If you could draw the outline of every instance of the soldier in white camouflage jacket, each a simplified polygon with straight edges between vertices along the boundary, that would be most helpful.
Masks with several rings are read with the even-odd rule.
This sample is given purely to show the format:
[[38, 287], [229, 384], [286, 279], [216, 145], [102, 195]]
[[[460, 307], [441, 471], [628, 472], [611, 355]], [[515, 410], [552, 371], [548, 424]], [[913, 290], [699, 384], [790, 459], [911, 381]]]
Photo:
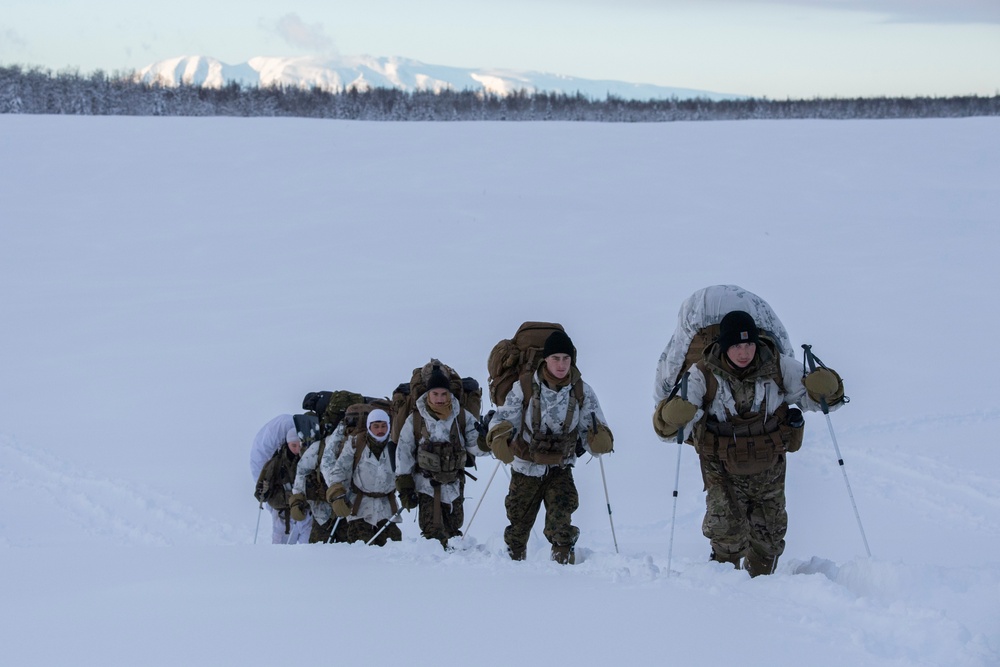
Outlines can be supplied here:
[[585, 452], [598, 456], [612, 451], [613, 440], [594, 390], [583, 381], [575, 363], [577, 353], [569, 336], [561, 331], [555, 331], [546, 340], [542, 354], [543, 360], [534, 374], [524, 376], [514, 385], [497, 412], [487, 436], [487, 444], [496, 457], [505, 463], [512, 463], [511, 483], [505, 503], [509, 525], [503, 534], [512, 560], [524, 560], [529, 535], [542, 503], [546, 509], [544, 536], [552, 544], [551, 559], [563, 564], [575, 562], [575, 547], [580, 530], [571, 524], [572, 513], [578, 508], [579, 498], [572, 473], [577, 456]]

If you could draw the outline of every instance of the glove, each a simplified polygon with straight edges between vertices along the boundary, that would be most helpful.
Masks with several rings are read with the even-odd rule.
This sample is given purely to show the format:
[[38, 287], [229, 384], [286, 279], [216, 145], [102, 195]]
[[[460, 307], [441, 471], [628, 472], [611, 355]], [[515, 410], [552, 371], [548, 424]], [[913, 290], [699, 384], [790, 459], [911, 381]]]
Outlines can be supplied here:
[[828, 405], [833, 405], [838, 403], [843, 399], [844, 391], [842, 379], [836, 372], [828, 368], [820, 367], [805, 376], [803, 382], [810, 398], [816, 402], [820, 402], [821, 397], [825, 399]]
[[513, 430], [513, 425], [507, 421], [501, 421], [490, 429], [486, 437], [487, 445], [497, 459], [507, 464], [513, 462], [514, 456], [509, 443], [511, 434]]
[[653, 417], [653, 426], [654, 430], [658, 436], [665, 440], [673, 439], [676, 434], [679, 427], [668, 424], [664, 421], [661, 415], [661, 408], [665, 405], [666, 399], [663, 400], [654, 412]]
[[608, 427], [602, 423], [597, 423], [594, 430], [588, 433], [588, 442], [591, 454], [598, 455], [609, 453], [613, 450], [613, 435]]
[[343, 484], [337, 483], [329, 487], [326, 492], [326, 501], [332, 504], [337, 497], [346, 497], [346, 490]]
[[291, 519], [295, 521], [304, 521], [307, 516], [308, 507], [305, 496], [304, 494], [293, 494], [289, 499]]
[[332, 509], [336, 516], [343, 518], [347, 517], [351, 515], [351, 508], [346, 501], [346, 497], [339, 497], [331, 503]]
[[676, 396], [668, 401], [662, 402], [658, 409], [662, 421], [670, 425], [681, 427], [689, 423], [695, 416], [698, 410], [697, 406], [682, 398]]
[[401, 507], [408, 510], [416, 508], [419, 504], [415, 488], [415, 483], [412, 475], [407, 474], [396, 476], [396, 489], [399, 495]]

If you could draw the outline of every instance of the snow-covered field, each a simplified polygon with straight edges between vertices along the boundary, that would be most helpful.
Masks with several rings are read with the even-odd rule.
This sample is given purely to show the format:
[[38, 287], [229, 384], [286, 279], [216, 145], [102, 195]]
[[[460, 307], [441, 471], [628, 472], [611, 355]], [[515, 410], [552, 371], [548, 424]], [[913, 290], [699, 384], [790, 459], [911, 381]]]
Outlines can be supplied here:
[[[1000, 119], [615, 124], [361, 123], [280, 119], [0, 117], [0, 507], [0, 662], [6, 665], [266, 665], [321, 660], [344, 664], [809, 665], [1000, 665], [1000, 360], [1000, 299]], [[483, 500], [465, 541], [451, 554], [420, 538], [411, 514], [403, 518], [404, 541], [381, 550], [357, 545], [273, 547], [264, 517], [257, 545], [248, 448], [258, 428], [277, 413], [297, 411], [305, 392], [339, 388], [383, 396], [433, 355], [486, 383], [486, 358], [494, 343], [531, 319], [561, 321], [579, 348], [579, 363], [615, 431], [617, 451], [604, 461], [620, 553], [615, 552], [598, 463], [580, 461], [580, 564], [566, 568], [547, 561], [547, 546], [533, 539], [526, 563], [512, 563], [503, 555], [505, 472], [485, 458], [468, 490], [467, 515]], [[844, 376], [851, 404], [831, 416], [873, 556], [868, 559], [823, 415], [809, 415], [805, 446], [789, 459], [787, 549], [775, 575], [756, 579], [707, 561], [708, 545], [700, 532], [703, 496], [693, 449], [683, 450], [671, 573], [667, 563], [677, 445], [659, 443], [650, 427], [653, 375], [682, 300], [700, 287], [736, 283], [768, 299], [797, 345], [805, 343]]]

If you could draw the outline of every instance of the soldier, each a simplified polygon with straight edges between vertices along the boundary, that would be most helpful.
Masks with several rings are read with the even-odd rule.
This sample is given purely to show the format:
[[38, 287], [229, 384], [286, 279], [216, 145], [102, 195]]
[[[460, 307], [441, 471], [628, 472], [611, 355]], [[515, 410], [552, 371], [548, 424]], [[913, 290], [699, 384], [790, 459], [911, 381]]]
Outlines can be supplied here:
[[415, 401], [415, 408], [406, 418], [398, 437], [396, 486], [402, 506], [406, 509], [418, 508], [418, 519], [422, 535], [426, 538], [439, 540], [446, 549], [449, 538], [462, 535], [461, 528], [464, 522], [464, 470], [467, 453], [476, 456], [488, 454], [478, 446], [477, 416], [466, 411], [452, 392], [451, 380], [439, 367], [434, 365], [425, 382], [425, 390]]
[[375, 545], [384, 546], [388, 540], [399, 541], [403, 538], [399, 528], [398, 507], [395, 494], [394, 446], [389, 440], [389, 416], [383, 409], [374, 409], [368, 415], [365, 431], [348, 438], [327, 479], [331, 483], [326, 495], [334, 513], [347, 522], [346, 542], [369, 541], [378, 533]]
[[[336, 534], [331, 541], [331, 532], [335, 524], [332, 508], [325, 498], [325, 491], [321, 488], [316, 489], [318, 496], [314, 492], [313, 486], [319, 487], [318, 473], [322, 460], [330, 459], [332, 463], [341, 451], [346, 437], [345, 423], [341, 422], [321, 443], [316, 442], [303, 453], [297, 465], [295, 481], [292, 488], [293, 494], [290, 499], [291, 515], [293, 520], [303, 520], [311, 514], [313, 520], [308, 542], [313, 543], [332, 541], [341, 542], [346, 540], [346, 527], [338, 526]], [[325, 456], [328, 451], [331, 456]]]
[[595, 456], [612, 452], [613, 440], [595, 393], [582, 379], [576, 364], [576, 351], [570, 338], [563, 331], [554, 331], [545, 341], [540, 364], [533, 375], [515, 384], [498, 410], [487, 435], [488, 446], [497, 458], [512, 465], [511, 481], [505, 503], [509, 524], [503, 535], [512, 560], [524, 560], [529, 534], [543, 502], [546, 512], [544, 534], [552, 546], [551, 558], [561, 564], [574, 563], [579, 529], [571, 524], [572, 513], [578, 508], [579, 500], [572, 472], [578, 453], [588, 452]]
[[[260, 488], [261, 473], [272, 458], [278, 456], [287, 457], [289, 466], [293, 466], [301, 451], [301, 438], [298, 433], [292, 415], [282, 414], [266, 423], [256, 435], [252, 445], [250, 461], [251, 473]], [[295, 520], [288, 516], [289, 509], [277, 509], [269, 504], [269, 509], [272, 516], [272, 544], [289, 544], [306, 543], [312, 520], [305, 517], [301, 520]], [[290, 482], [286, 489], [278, 490], [281, 494], [292, 491]]]
[[798, 360], [780, 354], [773, 340], [760, 334], [751, 314], [737, 310], [723, 316], [717, 340], [705, 349], [701, 360], [688, 368], [687, 398], [672, 394], [660, 400], [654, 415], [654, 429], [661, 438], [672, 439], [682, 426], [685, 434], [693, 433], [707, 493], [703, 533], [711, 541], [711, 559], [746, 569], [752, 577], [773, 572], [785, 546], [787, 515], [785, 505], [785, 452], [795, 452], [801, 445], [803, 422], [800, 409], [788, 407], [793, 404], [810, 411], [821, 410], [823, 399], [830, 409], [836, 409], [845, 401], [841, 376], [828, 368], [818, 368], [807, 376]]

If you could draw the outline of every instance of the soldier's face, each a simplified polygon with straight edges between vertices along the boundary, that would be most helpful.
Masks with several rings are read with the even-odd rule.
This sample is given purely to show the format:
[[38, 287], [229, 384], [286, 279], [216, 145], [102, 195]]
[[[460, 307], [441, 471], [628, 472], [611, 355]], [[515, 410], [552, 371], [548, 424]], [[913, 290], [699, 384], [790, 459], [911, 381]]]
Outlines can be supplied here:
[[369, 425], [368, 429], [372, 436], [376, 438], [384, 437], [388, 431], [388, 423], [384, 421], [374, 421]]
[[287, 442], [288, 449], [295, 455], [299, 455], [301, 451], [301, 442], [297, 441]]
[[571, 356], [567, 354], [558, 353], [547, 356], [545, 361], [548, 372], [558, 379], [564, 379], [570, 371], [572, 360]]
[[451, 393], [447, 389], [439, 388], [435, 388], [428, 391], [428, 402], [436, 406], [443, 406], [450, 402], [451, 398]]
[[738, 368], [746, 368], [752, 361], [755, 355], [756, 347], [755, 343], [742, 343], [729, 347], [726, 353], [731, 363]]

